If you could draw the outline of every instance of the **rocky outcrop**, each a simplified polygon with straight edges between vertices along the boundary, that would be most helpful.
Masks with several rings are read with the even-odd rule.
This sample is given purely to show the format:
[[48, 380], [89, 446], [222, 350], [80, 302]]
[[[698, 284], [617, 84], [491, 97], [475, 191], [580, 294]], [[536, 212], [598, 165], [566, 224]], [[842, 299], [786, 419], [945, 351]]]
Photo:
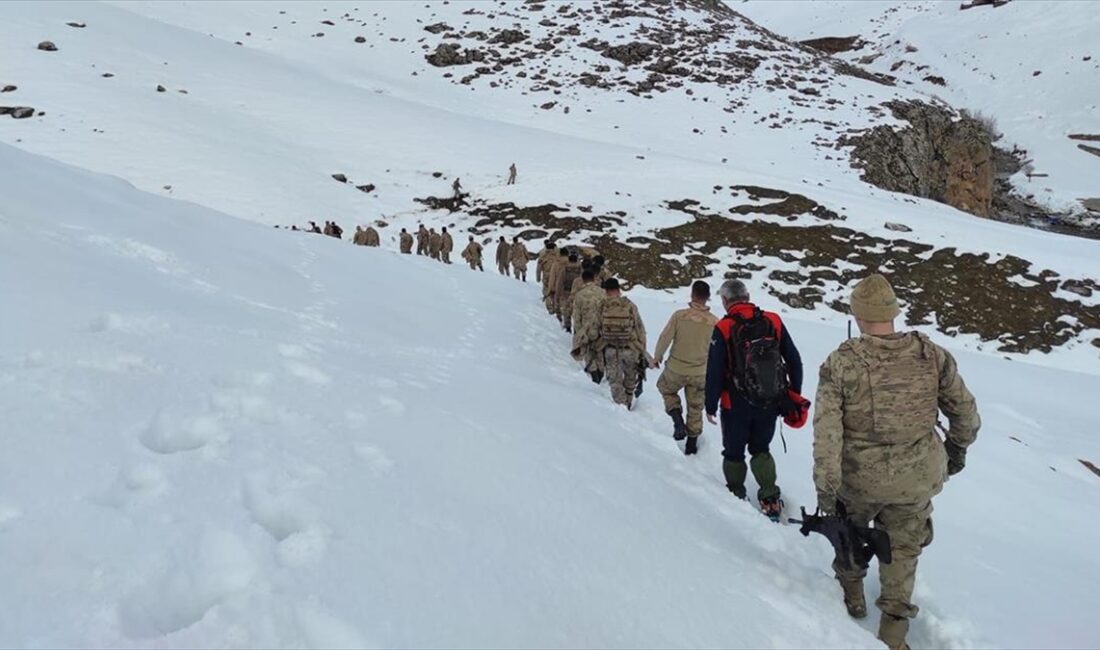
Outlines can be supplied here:
[[468, 64], [474, 62], [479, 62], [484, 60], [484, 53], [479, 50], [473, 49], [462, 50], [460, 45], [453, 43], [441, 43], [432, 54], [426, 55], [426, 60], [432, 65], [438, 67], [445, 67]]
[[14, 119], [26, 119], [34, 116], [35, 110], [33, 107], [23, 106], [8, 107], [4, 106], [0, 106], [0, 116], [5, 115], [9, 115]]
[[878, 126], [860, 135], [845, 138], [841, 143], [853, 146], [852, 154], [853, 164], [863, 170], [863, 180], [883, 189], [932, 199], [982, 217], [991, 217], [995, 187], [994, 135], [987, 123], [966, 115], [960, 116], [945, 108], [915, 101], [906, 102], [896, 101], [885, 104], [896, 118], [909, 122], [909, 126], [898, 129], [887, 126]]
[[800, 44], [831, 55], [861, 49], [866, 43], [858, 36], [840, 37], [825, 37], [800, 41]]
[[37, 45], [37, 49], [41, 51], [53, 52], [58, 50], [57, 46], [53, 42], [49, 41], [42, 41]]

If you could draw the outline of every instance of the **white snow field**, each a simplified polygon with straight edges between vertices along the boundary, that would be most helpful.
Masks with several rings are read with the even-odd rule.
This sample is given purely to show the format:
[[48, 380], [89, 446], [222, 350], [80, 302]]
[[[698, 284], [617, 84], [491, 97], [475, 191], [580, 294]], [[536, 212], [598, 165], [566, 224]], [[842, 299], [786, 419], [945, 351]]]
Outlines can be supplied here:
[[[947, 206], [872, 189], [841, 159], [809, 142], [877, 122], [866, 107], [926, 92], [833, 74], [827, 65], [743, 26], [744, 35], [778, 48], [756, 75], [804, 62], [825, 79], [834, 107], [796, 106], [757, 87], [703, 85], [645, 100], [623, 91], [524, 84], [455, 83], [470, 67], [436, 69], [423, 61], [442, 37], [423, 28], [439, 21], [488, 29], [491, 19], [537, 33], [543, 16], [517, 3], [126, 3], [0, 2], [0, 84], [2, 105], [31, 105], [46, 114], [0, 124], [0, 647], [810, 647], [873, 648], [877, 617], [851, 622], [829, 568], [832, 549], [732, 498], [722, 484], [719, 430], [707, 427], [699, 456], [685, 458], [672, 440], [653, 374], [635, 412], [623, 412], [568, 359], [568, 338], [542, 307], [537, 286], [395, 253], [400, 227], [450, 225], [460, 246], [476, 216], [428, 210], [411, 199], [446, 195], [455, 176], [480, 200], [528, 205], [549, 202], [628, 214], [620, 238], [685, 221], [665, 200], [711, 197], [713, 185], [750, 184], [803, 193], [847, 217], [846, 227], [883, 236], [885, 220], [906, 222], [912, 240], [1000, 257], [1012, 254], [1068, 276], [1100, 279], [1100, 243], [975, 219]], [[1002, 354], [973, 334], [945, 337], [931, 323], [923, 328], [955, 352], [985, 421], [966, 468], [935, 501], [936, 540], [921, 558], [913, 648], [1098, 647], [1096, 582], [1100, 572], [1100, 480], [1081, 461], [1100, 462], [1092, 402], [1100, 391], [1097, 331], [1087, 329], [1050, 353]], [[736, 252], [733, 241], [710, 271], [718, 282], [726, 260], [755, 260], [765, 268], [748, 282], [764, 307], [782, 312], [807, 364], [805, 394], [813, 398], [817, 365], [845, 336], [847, 321], [831, 308], [789, 309], [764, 291], [776, 259]], [[813, 502], [809, 426], [773, 446], [789, 511]], [[347, 229], [385, 217], [381, 250], [269, 227], [335, 218]], [[1038, 161], [1055, 205], [1088, 188], [1088, 173], [1052, 150]], [[632, 290], [653, 340], [685, 291]], [[1082, 81], [1050, 104], [1049, 119], [1069, 129], [1071, 104], [1098, 91]], [[581, 47], [570, 61], [523, 63], [561, 75], [607, 60]], [[1023, 127], [997, 112], [1006, 135], [1045, 153]], [[614, 40], [617, 27], [581, 25], [583, 31]], [[515, 160], [521, 183], [505, 187], [502, 176]], [[806, 121], [773, 129], [772, 112]], [[1096, 133], [1095, 112], [1084, 112], [1080, 131]], [[867, 598], [879, 593], [873, 569]], [[34, 49], [49, 38], [57, 52]]]

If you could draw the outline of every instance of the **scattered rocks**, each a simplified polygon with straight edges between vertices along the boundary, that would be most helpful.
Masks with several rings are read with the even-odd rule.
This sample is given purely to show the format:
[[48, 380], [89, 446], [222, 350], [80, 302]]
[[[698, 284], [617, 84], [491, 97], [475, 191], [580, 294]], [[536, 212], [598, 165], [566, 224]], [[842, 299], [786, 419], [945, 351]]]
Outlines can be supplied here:
[[21, 106], [10, 107], [0, 106], [0, 116], [5, 115], [9, 115], [14, 119], [26, 119], [34, 116], [35, 110], [33, 107]]
[[81, 22], [67, 22], [66, 25], [73, 28], [77, 28], [82, 29], [86, 27], [86, 24]]
[[348, 179], [345, 174], [341, 173], [335, 173], [330, 176], [335, 180], [341, 183], [347, 183]]
[[456, 43], [441, 43], [433, 53], [425, 56], [426, 60], [432, 65], [436, 67], [445, 67], [468, 64], [474, 62], [479, 62], [484, 60], [484, 53], [479, 50], [474, 49], [462, 50], [460, 45]]
[[376, 186], [373, 184], [366, 184], [362, 185], [357, 185], [355, 188], [364, 193], [370, 193], [376, 189]]
[[17, 91], [18, 87], [14, 85], [6, 85], [2, 87], [4, 88], [0, 88], [0, 93], [7, 93]]
[[438, 34], [449, 31], [452, 29], [446, 22], [440, 22], [424, 27], [424, 30], [429, 32], [433, 34]]
[[888, 230], [899, 232], [910, 232], [913, 230], [911, 228], [903, 224], [894, 222], [885, 222], [884, 227]]
[[943, 77], [934, 75], [930, 75], [923, 78], [923, 81], [936, 85], [941, 87], [946, 86], [946, 81]]
[[650, 58], [655, 52], [659, 51], [659, 47], [655, 44], [635, 41], [631, 43], [623, 45], [607, 47], [602, 53], [603, 56], [620, 62], [625, 65], [634, 65], [642, 62]]
[[495, 44], [510, 45], [524, 41], [528, 39], [528, 35], [519, 30], [513, 29], [506, 29], [497, 33], [493, 38], [489, 40], [489, 43]]
[[49, 41], [42, 41], [37, 45], [37, 49], [41, 51], [53, 52], [58, 50], [57, 46], [53, 42]]

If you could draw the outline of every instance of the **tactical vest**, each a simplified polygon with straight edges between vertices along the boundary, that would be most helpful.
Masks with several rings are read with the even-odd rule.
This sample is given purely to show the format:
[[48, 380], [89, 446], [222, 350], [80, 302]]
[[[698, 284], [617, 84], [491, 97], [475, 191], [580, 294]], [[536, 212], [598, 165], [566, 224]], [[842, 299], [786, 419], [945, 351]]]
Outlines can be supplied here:
[[872, 427], [870, 442], [894, 445], [912, 443], [934, 433], [938, 412], [939, 373], [930, 340], [918, 333], [919, 345], [903, 350], [887, 357], [881, 357], [860, 348], [853, 350], [867, 372], [870, 389], [869, 399], [852, 410], [868, 410]]
[[606, 299], [601, 308], [600, 317], [600, 339], [609, 347], [621, 348], [630, 347], [634, 341], [634, 314], [630, 304], [624, 297]]

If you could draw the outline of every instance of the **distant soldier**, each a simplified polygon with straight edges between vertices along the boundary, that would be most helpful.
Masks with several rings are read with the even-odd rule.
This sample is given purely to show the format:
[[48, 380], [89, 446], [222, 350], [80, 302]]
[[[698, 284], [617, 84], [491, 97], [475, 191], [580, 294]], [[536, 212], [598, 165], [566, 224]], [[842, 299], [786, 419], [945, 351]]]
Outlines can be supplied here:
[[511, 261], [515, 279], [520, 279], [525, 283], [527, 280], [527, 267], [529, 263], [529, 257], [528, 252], [524, 243], [519, 236], [514, 236], [511, 248], [512, 256]]
[[362, 227], [357, 225], [355, 233], [352, 240], [353, 244], [355, 245], [366, 246], [366, 241], [365, 236], [366, 234]]
[[561, 269], [557, 275], [557, 283], [555, 289], [555, 294], [558, 307], [559, 318], [566, 332], [572, 332], [572, 292], [575, 281], [580, 280], [583, 271], [577, 255], [573, 253], [568, 257], [568, 261]]
[[[843, 505], [850, 520], [862, 526], [870, 523], [889, 534], [893, 562], [879, 565], [881, 589], [876, 604], [882, 613], [877, 636], [892, 650], [908, 648], [906, 638], [910, 621], [919, 611], [911, 601], [918, 557], [933, 538], [931, 498], [940, 492], [948, 476], [958, 474], [965, 466], [967, 448], [974, 442], [981, 424], [974, 397], [967, 388], [951, 354], [918, 332], [896, 333], [893, 322], [901, 311], [889, 281], [876, 273], [858, 283], [851, 294], [850, 309], [862, 335], [841, 344], [821, 366], [814, 420], [814, 477], [820, 510], [837, 514]], [[860, 619], [867, 615], [863, 583], [868, 565], [848, 567], [833, 563], [849, 614]], [[939, 410], [946, 415], [950, 426], [942, 443], [936, 432]]]
[[441, 259], [442, 240], [441, 235], [432, 228], [429, 231], [429, 243], [428, 245], [430, 258], [437, 261]]
[[539, 252], [536, 259], [536, 282], [544, 282], [544, 277], [546, 274], [548, 265], [550, 260], [557, 255], [556, 244], [547, 239], [544, 245], [544, 249]]
[[637, 308], [632, 301], [622, 295], [618, 279], [612, 278], [605, 282], [606, 300], [601, 304], [598, 314], [598, 336], [597, 347], [602, 352], [605, 371], [615, 403], [631, 408], [638, 384], [640, 365], [643, 359], [649, 364], [645, 329]]
[[460, 179], [456, 177], [452, 185], [453, 194], [453, 198], [457, 199], [462, 196], [462, 185], [461, 187]]
[[[760, 309], [750, 301], [749, 291], [740, 280], [726, 280], [719, 291], [726, 314], [714, 327], [708, 354], [705, 407], [707, 418], [712, 424], [717, 424], [715, 416], [720, 407], [723, 442], [723, 470], [729, 491], [743, 500], [747, 495], [745, 483], [750, 466], [759, 487], [757, 495], [761, 510], [776, 522], [782, 513], [781, 489], [777, 484], [776, 462], [769, 451], [778, 418], [787, 408], [787, 404], [803, 401], [800, 395], [803, 373], [801, 357], [788, 329], [778, 314]], [[746, 448], [750, 457], [749, 465], [745, 463]], [[794, 427], [803, 425], [789, 421]]]
[[511, 249], [505, 237], [501, 236], [498, 241], [495, 255], [499, 273], [506, 276], [509, 275], [509, 267], [511, 256]]
[[450, 255], [453, 250], [454, 244], [452, 236], [448, 231], [447, 227], [443, 227], [442, 230], [441, 254], [443, 263], [451, 264]]
[[598, 284], [601, 284], [612, 277], [612, 272], [608, 269], [603, 255], [597, 255], [592, 258], [593, 267], [595, 274], [595, 279]]
[[[697, 281], [692, 286], [691, 301], [688, 307], [674, 312], [658, 339], [651, 366], [655, 369], [660, 367], [666, 352], [671, 349], [667, 363], [657, 382], [657, 387], [663, 398], [666, 412], [674, 422], [674, 440], [686, 440], [684, 454], [689, 455], [697, 453], [698, 436], [702, 435], [708, 354], [711, 337], [718, 319], [709, 309], [707, 303], [710, 297], [710, 285], [703, 281]], [[685, 393], [687, 409], [686, 424], [680, 396], [681, 390]]]
[[326, 220], [323, 228], [322, 233], [327, 236], [333, 236], [333, 225], [330, 221]]
[[364, 232], [364, 244], [369, 247], [380, 247], [380, 233], [372, 226], [368, 226]]
[[509, 168], [509, 173], [508, 178], [507, 185], [512, 185], [516, 183], [517, 170], [516, 166], [513, 162]]
[[483, 252], [482, 245], [474, 240], [474, 235], [469, 236], [469, 242], [462, 254], [463, 259], [466, 260], [472, 270], [484, 271], [482, 264], [482, 254]]
[[429, 233], [427, 228], [422, 224], [420, 224], [416, 235], [417, 245], [416, 255], [427, 255], [428, 251], [429, 237]]
[[[315, 222], [311, 220], [311, 221], [307, 222], [310, 224], [308, 232], [318, 234], [322, 234], [322, 231]], [[326, 224], [327, 227], [327, 221]]]
[[413, 236], [404, 228], [402, 228], [399, 239], [400, 252], [403, 254], [412, 254], [412, 251], [414, 240]]
[[604, 290], [594, 282], [594, 274], [591, 268], [582, 272], [581, 280], [582, 284], [573, 297], [573, 340], [571, 354], [574, 359], [584, 363], [585, 372], [598, 384], [602, 381], [603, 372], [596, 345], [599, 338], [599, 310], [606, 297]]

